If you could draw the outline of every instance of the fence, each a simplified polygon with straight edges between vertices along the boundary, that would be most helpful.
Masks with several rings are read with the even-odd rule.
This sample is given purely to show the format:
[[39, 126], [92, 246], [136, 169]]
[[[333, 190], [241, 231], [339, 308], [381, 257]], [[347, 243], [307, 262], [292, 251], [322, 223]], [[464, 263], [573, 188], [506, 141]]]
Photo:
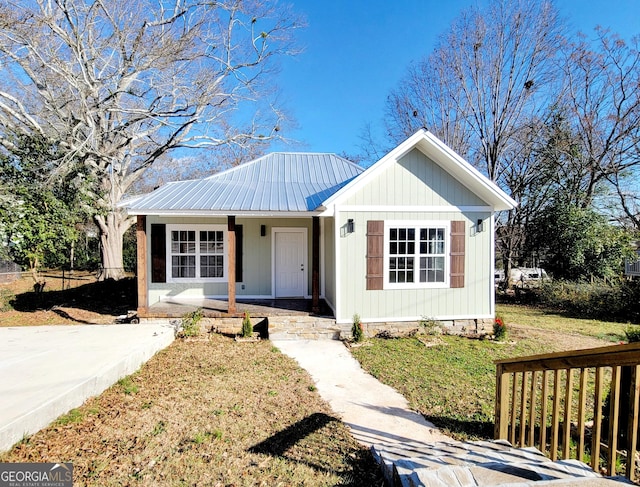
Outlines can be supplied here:
[[21, 278], [22, 273], [19, 265], [13, 262], [9, 261], [0, 261], [0, 283], [9, 283]]
[[573, 458], [588, 460], [595, 471], [600, 471], [602, 453], [604, 462], [604, 470], [607, 475], [615, 475], [621, 462], [625, 461], [625, 477], [635, 480], [640, 385], [640, 342], [592, 349], [542, 355], [496, 361], [495, 438], [510, 440], [512, 444], [522, 446], [536, 446], [552, 460]]

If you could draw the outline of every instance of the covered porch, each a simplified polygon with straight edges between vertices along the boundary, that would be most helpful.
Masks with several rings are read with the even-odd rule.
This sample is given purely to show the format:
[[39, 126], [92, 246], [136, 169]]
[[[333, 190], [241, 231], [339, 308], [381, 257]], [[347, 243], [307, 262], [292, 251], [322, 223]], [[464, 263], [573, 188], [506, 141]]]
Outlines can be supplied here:
[[138, 317], [148, 319], [179, 318], [188, 313], [201, 309], [205, 318], [242, 318], [246, 312], [253, 318], [267, 318], [291, 316], [314, 316], [326, 318], [333, 318], [333, 312], [324, 300], [320, 299], [316, 308], [313, 299], [242, 299], [236, 300], [234, 312], [229, 310], [229, 301], [221, 299], [186, 299], [174, 298], [155, 303], [143, 310], [138, 310]]

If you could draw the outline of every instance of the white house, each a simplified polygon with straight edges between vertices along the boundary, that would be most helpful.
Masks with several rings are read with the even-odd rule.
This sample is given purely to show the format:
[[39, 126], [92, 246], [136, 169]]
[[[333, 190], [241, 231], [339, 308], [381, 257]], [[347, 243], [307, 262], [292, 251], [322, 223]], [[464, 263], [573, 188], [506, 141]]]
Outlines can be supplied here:
[[236, 303], [246, 299], [307, 299], [315, 310], [324, 301], [339, 323], [350, 323], [355, 313], [368, 323], [414, 321], [427, 317], [439, 321], [492, 320], [494, 316], [494, 213], [515, 207], [515, 201], [428, 131], [420, 130], [366, 170], [336, 155], [309, 153], [274, 153], [204, 179], [170, 183], [130, 203], [128, 213], [138, 216], [138, 294], [140, 315], [153, 315], [154, 305], [164, 300], [227, 299], [229, 315], [236, 313]]

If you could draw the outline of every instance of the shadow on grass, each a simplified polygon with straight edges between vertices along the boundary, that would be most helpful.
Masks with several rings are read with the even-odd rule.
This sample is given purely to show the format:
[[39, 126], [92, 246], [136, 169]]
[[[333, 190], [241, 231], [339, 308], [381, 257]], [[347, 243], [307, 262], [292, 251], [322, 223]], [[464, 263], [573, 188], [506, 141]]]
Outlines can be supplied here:
[[[383, 485], [383, 480], [381, 472], [370, 452], [364, 448], [346, 451], [336, 451], [343, 448], [344, 442], [336, 439], [332, 433], [341, 421], [324, 413], [314, 413], [248, 449], [251, 453], [268, 455], [282, 458], [304, 464], [316, 470], [336, 474], [342, 477], [341, 485], [359, 486], [364, 485]], [[343, 457], [346, 465], [334, 465], [332, 459]]]
[[[118, 281], [110, 280], [86, 284], [70, 289], [59, 291], [27, 292], [17, 295], [9, 302], [13, 309], [20, 312], [34, 312], [40, 310], [48, 310], [57, 306], [64, 307], [72, 307], [102, 314], [119, 315], [136, 308], [137, 296], [135, 278], [126, 278]], [[60, 310], [53, 310], [57, 312], [64, 313]]]
[[443, 416], [435, 416], [425, 415], [426, 419], [431, 422], [445, 433], [450, 435], [457, 439], [466, 440], [493, 439], [494, 433], [494, 423], [490, 421], [469, 420]]

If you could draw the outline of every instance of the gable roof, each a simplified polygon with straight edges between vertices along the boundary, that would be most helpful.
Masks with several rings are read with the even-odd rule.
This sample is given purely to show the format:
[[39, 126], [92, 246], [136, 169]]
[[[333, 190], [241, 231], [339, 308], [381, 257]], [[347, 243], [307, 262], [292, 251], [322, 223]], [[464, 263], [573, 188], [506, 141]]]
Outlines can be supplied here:
[[272, 153], [255, 160], [202, 179], [169, 183], [148, 194], [133, 200], [126, 205], [129, 215], [155, 214], [160, 215], [204, 215], [238, 213], [252, 214], [309, 212], [316, 210], [330, 196], [363, 172], [363, 168], [334, 154], [312, 153]]
[[494, 183], [461, 157], [428, 130], [421, 129], [383, 157], [377, 162], [368, 168], [362, 175], [331, 195], [322, 205], [328, 208], [339, 204], [384, 171], [390, 165], [398, 161], [406, 154], [415, 148], [419, 150], [489, 205], [495, 211], [509, 210], [517, 207], [517, 202], [504, 192]]

